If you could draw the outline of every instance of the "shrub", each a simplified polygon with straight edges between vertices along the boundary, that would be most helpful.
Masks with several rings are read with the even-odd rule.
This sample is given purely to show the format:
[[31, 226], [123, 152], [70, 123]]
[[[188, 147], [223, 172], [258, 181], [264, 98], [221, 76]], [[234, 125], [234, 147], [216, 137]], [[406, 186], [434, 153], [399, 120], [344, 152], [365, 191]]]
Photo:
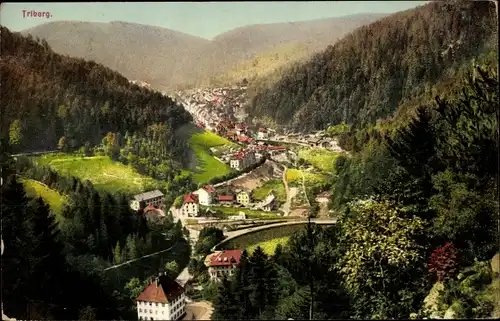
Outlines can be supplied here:
[[435, 278], [439, 281], [443, 281], [448, 279], [456, 274], [457, 270], [457, 251], [455, 247], [451, 243], [447, 242], [446, 244], [442, 246], [435, 249], [431, 254], [427, 265], [429, 273]]

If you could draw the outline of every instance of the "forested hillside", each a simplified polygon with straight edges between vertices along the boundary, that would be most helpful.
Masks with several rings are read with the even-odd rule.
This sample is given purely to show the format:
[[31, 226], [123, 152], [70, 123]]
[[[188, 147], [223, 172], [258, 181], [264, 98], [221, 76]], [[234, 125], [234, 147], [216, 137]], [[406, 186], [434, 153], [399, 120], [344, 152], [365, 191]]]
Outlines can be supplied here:
[[148, 126], [154, 123], [164, 123], [170, 134], [179, 126], [189, 121], [191, 117], [181, 106], [177, 105], [170, 99], [160, 94], [129, 83], [127, 79], [118, 73], [97, 63], [60, 55], [53, 52], [45, 41], [40, 41], [11, 32], [7, 28], [1, 27], [1, 53], [0, 68], [2, 77], [1, 138], [8, 137], [10, 142], [18, 151], [33, 150], [55, 150], [59, 140], [64, 137], [70, 149], [78, 148], [88, 142], [92, 145], [100, 143], [105, 134], [109, 132], [131, 133], [144, 130]]
[[345, 122], [358, 127], [391, 115], [402, 102], [424, 92], [437, 82], [452, 78], [463, 63], [493, 48], [496, 31], [494, 5], [489, 2], [456, 1], [452, 2], [433, 2], [421, 7], [397, 13], [356, 30], [323, 52], [315, 55], [304, 64], [296, 64], [284, 70], [279, 81], [268, 86], [265, 82], [252, 84], [251, 92], [254, 96], [247, 111], [254, 116], [268, 115], [281, 125], [289, 125], [298, 130], [324, 129], [330, 124]]
[[[484, 63], [469, 68], [463, 76], [454, 78], [454, 86], [432, 88], [439, 91], [433, 102], [423, 101], [407, 107], [414, 112], [391, 122], [387, 120], [373, 127], [357, 153], [336, 158], [332, 205], [338, 219], [336, 225], [325, 229], [315, 226], [292, 236], [283, 248], [279, 247], [270, 258], [257, 248], [250, 257], [244, 256], [236, 275], [220, 285], [212, 318], [216, 320], [242, 319], [248, 317], [256, 319], [350, 319], [495, 318], [500, 317], [498, 255], [492, 260], [498, 249], [498, 135], [498, 70], [495, 59], [494, 64]], [[430, 310], [428, 301], [434, 301]]]

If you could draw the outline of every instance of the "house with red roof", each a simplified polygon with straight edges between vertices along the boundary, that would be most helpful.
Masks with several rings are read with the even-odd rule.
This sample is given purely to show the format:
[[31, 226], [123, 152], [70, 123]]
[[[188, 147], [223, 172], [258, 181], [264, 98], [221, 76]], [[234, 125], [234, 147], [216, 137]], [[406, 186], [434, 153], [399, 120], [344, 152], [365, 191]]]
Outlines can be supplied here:
[[219, 203], [221, 204], [232, 205], [234, 202], [234, 196], [232, 195], [220, 195], [218, 198]]
[[236, 269], [240, 262], [240, 259], [242, 254], [242, 250], [225, 250], [221, 251], [217, 251], [209, 255], [205, 260], [205, 264], [208, 268], [208, 272], [211, 280], [216, 281], [220, 281], [223, 276], [229, 277], [233, 275]]
[[268, 137], [268, 133], [266, 129], [264, 128], [259, 128], [257, 135], [258, 139], [267, 139]]
[[250, 166], [256, 163], [255, 151], [251, 150], [241, 150], [241, 151], [237, 153], [230, 158], [230, 167], [237, 170], [241, 170]]
[[179, 283], [164, 274], [152, 279], [136, 299], [138, 318], [140, 320], [179, 320], [186, 314], [186, 303], [185, 290]]
[[181, 208], [181, 211], [184, 216], [189, 217], [198, 216], [199, 210], [199, 200], [198, 195], [197, 195], [193, 193], [189, 194], [185, 194], [183, 198], [183, 204]]
[[197, 195], [199, 200], [199, 204], [207, 206], [211, 205], [213, 201], [216, 191], [213, 186], [209, 185], [206, 185], [194, 192], [192, 193], [196, 195]]

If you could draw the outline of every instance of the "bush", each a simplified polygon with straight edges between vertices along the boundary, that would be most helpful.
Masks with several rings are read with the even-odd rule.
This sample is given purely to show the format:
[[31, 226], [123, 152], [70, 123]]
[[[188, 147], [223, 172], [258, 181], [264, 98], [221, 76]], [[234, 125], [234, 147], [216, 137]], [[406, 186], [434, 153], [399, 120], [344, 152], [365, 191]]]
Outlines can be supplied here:
[[457, 262], [457, 252], [456, 248], [452, 244], [448, 242], [443, 246], [436, 248], [431, 254], [428, 264], [428, 272], [438, 281], [444, 281], [452, 277], [456, 274]]

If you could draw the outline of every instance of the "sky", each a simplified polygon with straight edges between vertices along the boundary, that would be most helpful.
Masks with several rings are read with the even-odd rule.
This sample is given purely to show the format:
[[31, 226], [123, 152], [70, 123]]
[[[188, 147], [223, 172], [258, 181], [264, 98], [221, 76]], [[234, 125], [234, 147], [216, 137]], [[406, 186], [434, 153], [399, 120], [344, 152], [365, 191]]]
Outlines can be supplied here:
[[[112, 3], [106, 2], [72, 3], [4, 3], [0, 4], [0, 24], [14, 31], [19, 31], [52, 21], [81, 21], [100, 22], [121, 21], [151, 25], [162, 27], [209, 39], [229, 30], [246, 25], [310, 20], [364, 13], [390, 13], [408, 9], [425, 4], [430, 1], [313, 1], [291, 2], [281, 1], [263, 2], [185, 2], [147, 3], [130, 2]], [[46, 14], [40, 17], [28, 16], [30, 11]]]

